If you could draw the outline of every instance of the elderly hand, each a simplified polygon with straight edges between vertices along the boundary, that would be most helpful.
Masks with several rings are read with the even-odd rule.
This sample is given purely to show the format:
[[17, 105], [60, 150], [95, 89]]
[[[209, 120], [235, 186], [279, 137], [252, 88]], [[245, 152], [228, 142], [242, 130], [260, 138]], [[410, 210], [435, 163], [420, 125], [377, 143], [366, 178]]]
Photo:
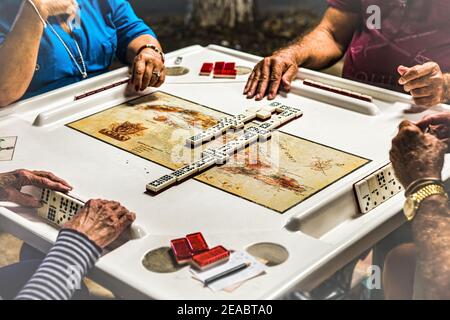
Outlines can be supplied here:
[[27, 207], [38, 208], [42, 205], [39, 200], [30, 195], [20, 192], [22, 187], [27, 186], [34, 186], [42, 188], [46, 188], [62, 192], [69, 192], [72, 188], [68, 183], [52, 174], [52, 173], [41, 171], [17, 170], [12, 172], [0, 174], [0, 201], [6, 201], [15, 203]]
[[90, 200], [77, 214], [71, 221], [67, 222], [64, 226], [65, 229], [72, 229], [84, 234], [101, 248], [105, 248], [106, 247], [117, 239], [125, 229], [129, 227], [135, 219], [135, 215], [122, 206], [117, 202], [102, 200]]
[[448, 146], [447, 152], [450, 152], [450, 112], [446, 112], [427, 116], [425, 117], [419, 122], [416, 124], [423, 130], [421, 131], [427, 132], [433, 135], [439, 139], [443, 142]]
[[428, 178], [441, 179], [441, 172], [443, 168], [445, 154], [447, 149], [447, 145], [431, 134], [425, 133], [416, 125], [408, 121], [405, 121], [400, 124], [400, 130], [397, 136], [392, 140], [392, 148], [390, 152], [390, 158], [397, 177], [403, 186], [406, 188], [413, 182], [423, 178]]
[[410, 93], [417, 105], [427, 107], [433, 107], [448, 100], [448, 75], [443, 74], [438, 64], [433, 62], [429, 62], [422, 65], [418, 65], [411, 68], [401, 66], [397, 69], [401, 76], [398, 83], [403, 86], [406, 92]]
[[166, 72], [163, 60], [160, 54], [151, 48], [148, 48], [143, 50], [135, 57], [132, 69], [132, 76], [130, 82], [133, 86], [136, 91], [143, 91], [149, 87], [159, 87], [165, 82]]
[[78, 7], [78, 3], [74, 0], [33, 0], [38, 9], [41, 14], [45, 19], [51, 16], [55, 16], [64, 15], [72, 16], [76, 14], [76, 11]]
[[291, 83], [296, 77], [298, 70], [298, 64], [296, 56], [297, 47], [292, 46], [276, 52], [271, 56], [266, 58], [257, 64], [249, 78], [245, 88], [244, 93], [250, 99], [256, 96], [256, 100], [262, 100], [267, 94], [269, 100], [274, 100], [280, 88], [288, 93], [291, 87]]

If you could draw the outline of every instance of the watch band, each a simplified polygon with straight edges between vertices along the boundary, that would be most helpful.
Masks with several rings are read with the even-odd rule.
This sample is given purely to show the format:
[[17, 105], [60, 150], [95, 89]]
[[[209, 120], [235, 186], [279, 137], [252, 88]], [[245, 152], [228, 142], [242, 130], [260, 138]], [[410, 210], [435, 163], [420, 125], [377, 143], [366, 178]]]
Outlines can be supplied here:
[[431, 184], [440, 185], [445, 189], [445, 185], [443, 181], [439, 179], [433, 178], [422, 178], [424, 179], [419, 179], [411, 183], [406, 189], [405, 194], [407, 197], [415, 193], [419, 190], [426, 186]]
[[431, 184], [424, 187], [412, 195], [412, 196], [416, 201], [421, 202], [427, 198], [433, 195], [442, 195], [440, 194], [447, 196], [447, 194], [444, 188], [440, 185], [435, 184]]
[[160, 54], [162, 59], [163, 63], [165, 62], [165, 55], [159, 48], [152, 44], [148, 44], [144, 45], [138, 50], [137, 55], [138, 55], [144, 50], [148, 48], [153, 50], [159, 54]]
[[448, 196], [445, 189], [442, 185], [438, 184], [429, 184], [416, 192], [410, 195], [407, 199], [405, 203], [405, 207], [404, 212], [408, 220], [409, 221], [413, 220], [422, 202], [429, 197], [436, 195], [440, 195], [445, 196], [448, 200]]

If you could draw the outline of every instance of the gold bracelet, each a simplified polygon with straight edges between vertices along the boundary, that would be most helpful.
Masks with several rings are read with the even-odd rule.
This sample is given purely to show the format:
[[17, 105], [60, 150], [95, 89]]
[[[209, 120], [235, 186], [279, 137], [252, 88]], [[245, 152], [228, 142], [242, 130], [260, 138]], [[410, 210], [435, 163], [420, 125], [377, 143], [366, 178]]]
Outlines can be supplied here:
[[159, 54], [161, 54], [160, 55], [164, 64], [165, 60], [165, 55], [159, 48], [152, 44], [147, 44], [143, 46], [138, 50], [137, 55], [138, 55], [144, 50], [148, 48], [153, 50]]

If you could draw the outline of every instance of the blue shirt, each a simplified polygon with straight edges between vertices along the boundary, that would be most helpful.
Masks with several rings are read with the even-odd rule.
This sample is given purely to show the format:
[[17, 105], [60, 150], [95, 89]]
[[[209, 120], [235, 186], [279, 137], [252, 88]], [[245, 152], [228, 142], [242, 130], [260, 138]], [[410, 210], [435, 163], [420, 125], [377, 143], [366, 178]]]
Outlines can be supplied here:
[[[54, 17], [50, 17], [48, 21], [67, 45], [81, 66], [78, 52], [75, 41], [76, 39], [84, 59], [89, 77], [105, 72], [111, 64], [115, 55], [125, 64], [128, 45], [134, 39], [142, 35], [150, 35], [156, 38], [155, 34], [142, 20], [138, 18], [127, 0], [78, 0], [81, 19], [81, 26], [73, 30], [73, 37], [64, 31]], [[64, 46], [48, 26], [44, 31], [41, 41], [35, 73], [25, 96], [29, 97], [65, 86], [82, 80], [82, 76]], [[23, 0], [0, 0], [0, 46], [4, 41], [8, 34], [13, 28], [22, 6]]]

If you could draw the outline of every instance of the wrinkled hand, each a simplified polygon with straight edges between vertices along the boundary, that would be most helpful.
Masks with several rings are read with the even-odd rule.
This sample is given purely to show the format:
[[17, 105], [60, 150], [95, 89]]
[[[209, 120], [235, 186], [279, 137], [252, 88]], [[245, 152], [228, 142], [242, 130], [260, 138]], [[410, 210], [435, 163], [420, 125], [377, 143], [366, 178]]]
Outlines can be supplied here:
[[149, 49], [145, 49], [135, 57], [134, 62], [132, 69], [132, 76], [130, 82], [136, 92], [143, 91], [149, 87], [160, 87], [164, 83], [166, 75], [165, 67], [161, 55], [152, 49], [148, 48]]
[[78, 7], [78, 3], [73, 0], [33, 0], [33, 1], [37, 7], [41, 14], [45, 19], [51, 16], [67, 15], [70, 17], [75, 15]]
[[298, 63], [296, 57], [296, 47], [289, 47], [276, 52], [271, 56], [266, 58], [257, 64], [250, 76], [245, 88], [244, 93], [250, 100], [256, 96], [256, 100], [262, 100], [267, 94], [269, 100], [273, 100], [280, 89], [287, 92], [291, 89], [291, 83], [296, 77], [298, 70]]
[[38, 208], [42, 205], [39, 200], [30, 195], [20, 192], [22, 187], [27, 186], [33, 186], [50, 189], [62, 192], [69, 192], [72, 188], [68, 183], [52, 174], [52, 173], [41, 171], [17, 170], [16, 171], [0, 174], [0, 201], [6, 201], [15, 203], [27, 207]]
[[443, 142], [448, 146], [447, 152], [450, 152], [450, 112], [446, 112], [427, 116], [425, 117], [419, 122], [417, 124], [421, 129], [422, 131], [427, 132], [433, 135], [439, 139]]
[[117, 202], [102, 200], [90, 200], [76, 215], [73, 219], [65, 224], [63, 228], [75, 230], [86, 235], [91, 240], [97, 244], [101, 249], [106, 247], [117, 239], [125, 229], [129, 227], [135, 219], [135, 215], [122, 206]]
[[425, 133], [417, 126], [407, 120], [400, 124], [400, 129], [398, 135], [392, 140], [392, 148], [390, 152], [390, 158], [397, 177], [403, 186], [406, 188], [413, 182], [419, 179], [426, 178], [430, 178], [441, 179], [441, 172], [443, 168], [445, 154], [447, 149], [447, 145], [431, 134]]
[[429, 62], [422, 65], [417, 65], [411, 68], [401, 66], [397, 69], [401, 77], [398, 83], [403, 86], [405, 91], [411, 94], [414, 99], [414, 101], [417, 105], [427, 107], [432, 107], [444, 102], [448, 99], [447, 94], [448, 89], [447, 87], [448, 83], [447, 76], [442, 73], [439, 65], [433, 62]]

